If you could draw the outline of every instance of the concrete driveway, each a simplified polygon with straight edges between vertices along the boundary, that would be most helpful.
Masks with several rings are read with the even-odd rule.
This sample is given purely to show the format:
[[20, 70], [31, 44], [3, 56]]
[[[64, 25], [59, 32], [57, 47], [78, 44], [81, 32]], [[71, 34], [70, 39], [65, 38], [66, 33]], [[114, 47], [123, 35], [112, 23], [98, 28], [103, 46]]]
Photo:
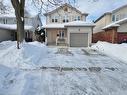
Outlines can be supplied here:
[[26, 75], [27, 76], [26, 81], [25, 87], [29, 88], [22, 91], [24, 95], [127, 95], [127, 67], [126, 63], [121, 62], [121, 61], [114, 58], [111, 58], [96, 51], [90, 50], [91, 49], [72, 48], [68, 49], [58, 48], [49, 48], [49, 53], [47, 57], [47, 58], [42, 59], [39, 64], [41, 63], [40, 68], [36, 70], [28, 72]]

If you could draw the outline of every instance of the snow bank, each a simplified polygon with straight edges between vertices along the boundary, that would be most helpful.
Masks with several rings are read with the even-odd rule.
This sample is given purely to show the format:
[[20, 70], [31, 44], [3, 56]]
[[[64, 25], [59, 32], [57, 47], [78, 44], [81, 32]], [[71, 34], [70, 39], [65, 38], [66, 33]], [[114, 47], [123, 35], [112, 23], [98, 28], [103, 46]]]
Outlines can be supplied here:
[[24, 43], [22, 46], [22, 48], [18, 50], [16, 47], [16, 42], [9, 41], [5, 41], [5, 42], [0, 43], [0, 64], [3, 64], [10, 67], [18, 67], [16, 66], [25, 67], [32, 67], [36, 65], [37, 65], [37, 64], [40, 59], [41, 57], [41, 59], [46, 57], [47, 53], [47, 48], [44, 44], [37, 42]]
[[117, 58], [127, 63], [127, 44], [113, 44], [106, 42], [102, 42], [100, 41], [96, 43], [96, 44], [91, 47], [91, 48], [101, 52], [109, 56]]
[[24, 44], [22, 50], [21, 48], [23, 55], [23, 59], [29, 60], [33, 63], [35, 64], [41, 59], [46, 57], [47, 53], [47, 48], [44, 44], [37, 42], [30, 42], [32, 43]]

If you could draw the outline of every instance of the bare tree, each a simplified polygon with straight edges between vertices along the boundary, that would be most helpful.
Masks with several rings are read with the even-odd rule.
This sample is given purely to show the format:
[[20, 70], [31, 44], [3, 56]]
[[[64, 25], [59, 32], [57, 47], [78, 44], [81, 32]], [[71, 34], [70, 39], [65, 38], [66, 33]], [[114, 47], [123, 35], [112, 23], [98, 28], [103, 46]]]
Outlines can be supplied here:
[[3, 0], [0, 0], [0, 14], [7, 14], [9, 10], [9, 7], [3, 4]]
[[24, 38], [25, 33], [24, 26], [24, 10], [25, 4], [25, 0], [11, 0], [12, 5], [15, 11], [15, 13], [17, 21], [17, 48], [20, 49], [20, 43], [23, 42], [23, 41], [25, 37]]

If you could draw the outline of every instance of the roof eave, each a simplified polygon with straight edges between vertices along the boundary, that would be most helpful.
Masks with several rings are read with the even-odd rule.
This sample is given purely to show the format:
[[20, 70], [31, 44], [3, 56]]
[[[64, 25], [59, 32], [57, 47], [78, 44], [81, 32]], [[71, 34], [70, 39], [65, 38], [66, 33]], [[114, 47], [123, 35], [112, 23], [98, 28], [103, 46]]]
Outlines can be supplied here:
[[101, 29], [104, 30], [114, 28], [116, 28], [120, 26], [121, 25], [117, 25], [115, 26], [105, 27]]
[[115, 12], [121, 9], [122, 8], [127, 7], [127, 4], [126, 4], [122, 6], [113, 10], [112, 12]]
[[65, 27], [95, 27], [95, 25], [65, 25]]

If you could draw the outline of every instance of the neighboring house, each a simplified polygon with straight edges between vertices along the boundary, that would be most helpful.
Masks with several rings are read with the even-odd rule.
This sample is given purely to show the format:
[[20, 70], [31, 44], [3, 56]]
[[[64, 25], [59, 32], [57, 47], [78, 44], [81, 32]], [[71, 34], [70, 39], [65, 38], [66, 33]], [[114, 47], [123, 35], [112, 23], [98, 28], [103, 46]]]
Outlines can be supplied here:
[[42, 27], [44, 27], [45, 28], [47, 37], [47, 44], [50, 45], [57, 45], [62, 44], [73, 47], [86, 47], [90, 45], [91, 44], [92, 36], [92, 32], [94, 26], [96, 26], [92, 23], [89, 23], [85, 22], [88, 15], [87, 13], [83, 13], [77, 9], [68, 4], [63, 4], [63, 5], [50, 12], [44, 14], [46, 17], [46, 25]]
[[106, 41], [114, 43], [120, 43], [126, 40], [127, 40], [127, 5], [123, 5], [125, 6], [122, 6], [116, 9], [111, 12], [109, 12], [105, 13], [101, 16], [95, 21], [96, 27], [94, 28], [93, 41], [94, 42], [96, 42], [100, 40], [102, 41]]
[[94, 22], [96, 25], [96, 27], [94, 27], [94, 33], [101, 32], [105, 30], [102, 30], [102, 28], [111, 23], [111, 19], [112, 13], [111, 12], [107, 12], [105, 13], [96, 20]]
[[[2, 41], [11, 40], [15, 41], [17, 38], [17, 34], [16, 30], [17, 32], [16, 18], [14, 14], [0, 14], [0, 42]], [[34, 32], [38, 25], [41, 26], [41, 22], [39, 16], [40, 15], [32, 15], [26, 11], [25, 12], [25, 38], [27, 41], [31, 41], [35, 39], [34, 34]]]

